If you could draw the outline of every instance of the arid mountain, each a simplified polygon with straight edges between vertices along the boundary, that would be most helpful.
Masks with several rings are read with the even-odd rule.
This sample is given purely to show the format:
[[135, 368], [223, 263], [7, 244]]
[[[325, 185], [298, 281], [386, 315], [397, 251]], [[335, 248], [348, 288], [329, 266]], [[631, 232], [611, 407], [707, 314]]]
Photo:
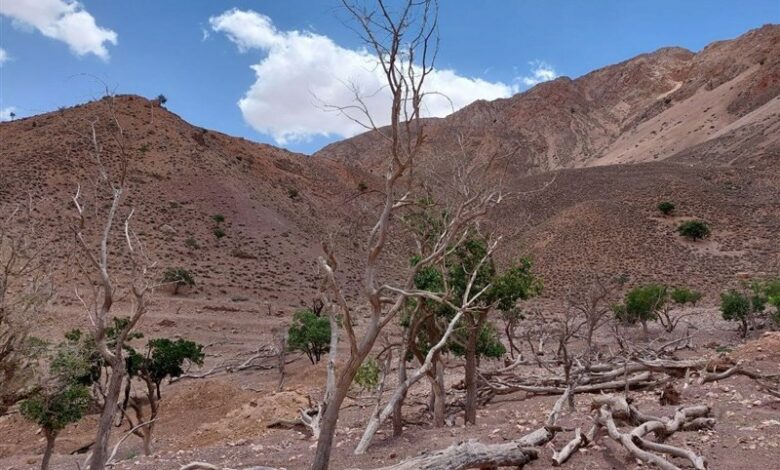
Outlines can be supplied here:
[[[192, 295], [205, 298], [221, 297], [257, 301], [284, 310], [310, 300], [317, 287], [315, 272], [320, 240], [338, 218], [323, 215], [335, 212], [331, 207], [356, 189], [345, 185], [349, 178], [341, 165], [228, 136], [192, 126], [155, 103], [137, 96], [119, 96], [114, 99], [116, 117], [126, 135], [130, 156], [126, 208], [136, 208], [132, 224], [160, 269], [181, 266], [192, 271], [198, 286]], [[76, 215], [71, 200], [79, 183], [85, 193], [95, 184], [97, 168], [90, 150], [90, 122], [97, 122], [97, 134], [105, 159], [117, 154], [107, 99], [0, 125], [0, 210], [7, 215], [15, 205], [32, 199], [36, 214], [45, 221], [43, 236], [51, 237], [55, 266], [67, 265], [63, 261], [74, 247], [70, 227]], [[216, 236], [217, 227], [225, 233], [220, 239]], [[223, 223], [213, 219], [221, 214]]]
[[[538, 85], [527, 91], [507, 99], [475, 102], [444, 119], [427, 119], [429, 152], [446, 155], [459, 151], [457, 136], [462, 136], [472, 154], [479, 156], [513, 153], [511, 169], [518, 173], [614, 164], [645, 162], [702, 153], [699, 149], [707, 148], [707, 164], [729, 163], [738, 159], [761, 159], [779, 152], [780, 143], [780, 26], [768, 25], [733, 40], [716, 42], [695, 53], [679, 48], [664, 48], [590, 73], [574, 80], [564, 77]], [[376, 134], [371, 132], [327, 146], [316, 154], [373, 167], [381, 160], [382, 146]]]
[[[665, 48], [591, 73], [577, 79], [559, 78], [508, 99], [475, 103], [446, 118], [428, 120], [428, 151], [439, 159], [424, 157], [421, 168], [441, 176], [448, 171], [439, 163], [457, 152], [457, 135], [463, 136], [471, 155], [481, 158], [495, 154], [509, 155], [502, 180], [508, 191], [520, 193], [555, 179], [545, 191], [510, 199], [494, 220], [509, 236], [507, 256], [532, 255], [552, 295], [592, 269], [612, 275], [626, 275], [631, 282], [658, 280], [697, 286], [716, 293], [740, 274], [777, 270], [780, 209], [780, 26], [766, 26], [734, 40], [715, 43], [696, 54], [679, 48]], [[366, 134], [331, 145], [309, 157], [192, 126], [154, 103], [134, 95], [115, 98], [116, 113], [131, 146], [128, 206], [137, 208], [133, 223], [162, 267], [184, 266], [192, 270], [199, 285], [191, 295], [199, 297], [245, 299], [281, 312], [309, 302], [317, 287], [316, 262], [320, 240], [333, 232], [349, 278], [355, 279], [353, 254], [361, 239], [349, 234], [361, 207], [371, 207], [370, 195], [360, 193], [360, 182], [372, 187], [384, 151], [374, 135]], [[110, 136], [106, 102], [99, 101], [0, 125], [0, 209], [6, 211], [30, 195], [54, 242], [54, 261], [64, 260], [73, 249], [68, 229], [72, 214], [69, 204], [78, 182], [87, 187], [95, 173], [89, 151], [89, 123], [96, 120], [101, 135]], [[710, 240], [693, 244], [675, 234], [679, 221], [699, 217], [713, 226]], [[654, 206], [661, 200], [671, 200], [679, 206], [675, 217], [661, 217]], [[389, 255], [403, 261], [407, 255], [403, 246], [395, 246]], [[112, 139], [105, 137], [106, 155], [114, 150]], [[221, 239], [215, 235], [217, 226], [226, 233]], [[212, 217], [219, 214], [226, 220], [218, 223]]]
[[[777, 242], [780, 226], [780, 26], [768, 25], [733, 40], [713, 43], [697, 54], [680, 48], [665, 48], [598, 70], [576, 79], [559, 78], [507, 99], [475, 103], [443, 119], [428, 119], [427, 161], [437, 163], [462, 153], [458, 139], [465, 143], [469, 158], [507, 157], [502, 180], [508, 191], [521, 192], [533, 189], [557, 175], [555, 182], [545, 191], [510, 200], [496, 219], [512, 236], [510, 254], [530, 254], [553, 291], [575, 282], [587, 269], [627, 277], [633, 282], [653, 280], [698, 286], [712, 292], [734, 282], [737, 273], [761, 273], [778, 270]], [[315, 157], [327, 157], [375, 170], [383, 155], [382, 142], [371, 132], [324, 147]], [[714, 235], [705, 243], [686, 242], [675, 233], [681, 220], [700, 218], [711, 224]], [[679, 209], [675, 218], [661, 217], [655, 206], [661, 200], [675, 201]], [[429, 171], [440, 172], [441, 164], [419, 165]]]

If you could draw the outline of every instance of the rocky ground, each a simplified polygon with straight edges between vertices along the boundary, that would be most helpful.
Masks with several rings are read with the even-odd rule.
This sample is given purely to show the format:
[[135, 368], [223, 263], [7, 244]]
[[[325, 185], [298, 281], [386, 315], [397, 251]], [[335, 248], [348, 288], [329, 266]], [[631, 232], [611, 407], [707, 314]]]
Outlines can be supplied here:
[[[176, 469], [190, 461], [204, 461], [235, 469], [260, 464], [298, 470], [307, 467], [315, 445], [304, 429], [268, 428], [269, 423], [294, 419], [299, 409], [308, 405], [307, 395], [320, 393], [324, 378], [323, 365], [312, 366], [305, 357], [297, 357], [288, 367], [283, 391], [276, 391], [276, 370], [254, 370], [216, 375], [207, 379], [186, 379], [164, 387], [161, 420], [155, 432], [153, 456], [143, 456], [140, 440], [132, 436], [119, 448], [115, 469]], [[358, 457], [351, 455], [374, 402], [358, 389], [345, 405], [336, 440], [332, 469], [376, 468], [471, 438], [486, 443], [500, 443], [523, 436], [543, 423], [556, 397], [529, 396], [519, 393], [498, 397], [479, 412], [478, 425], [465, 427], [459, 418], [452, 427], [433, 428], [425, 411], [427, 386], [420, 385], [411, 392], [406, 410], [408, 421], [404, 435], [394, 439], [385, 426], [366, 455]], [[718, 425], [711, 431], [676, 433], [669, 443], [690, 448], [706, 456], [712, 468], [750, 469], [771, 467], [780, 456], [780, 401], [761, 392], [751, 380], [739, 376], [702, 385], [680, 379], [677, 384], [683, 405], [704, 404], [711, 406]], [[679, 351], [681, 358], [726, 353], [764, 372], [780, 371], [780, 333], [753, 333], [753, 339], [742, 345], [733, 326], [719, 319], [715, 309], [701, 306], [693, 318], [694, 350]], [[274, 322], [240, 320], [249, 326], [237, 330], [228, 317], [247, 313], [225, 312], [212, 316], [207, 325], [182, 318], [175, 319], [182, 335], [193, 337], [209, 345], [209, 359], [202, 370], [207, 370], [246, 349], [244, 345], [269, 342], [267, 325]], [[0, 420], [0, 469], [32, 469], [38, 465], [44, 440], [36, 428], [13, 414]], [[578, 452], [566, 465], [572, 468], [615, 469], [644, 467], [611, 440], [602, 436], [595, 444]], [[66, 430], [58, 440], [53, 469], [73, 469], [85, 456], [68, 454], [90, 442], [95, 416], [91, 416]], [[588, 426], [591, 396], [576, 396], [576, 413], [566, 409], [559, 424], [566, 429]], [[651, 414], [671, 415], [676, 407], [659, 405], [659, 390], [644, 390], [630, 393], [640, 409]], [[550, 468], [553, 448], [559, 448], [572, 437], [571, 431], [559, 434], [529, 468]], [[165, 334], [170, 316], [154, 312], [145, 323], [157, 334]], [[457, 364], [453, 359], [447, 381], [452, 384], [460, 380]], [[115, 438], [123, 434], [122, 428], [115, 429]], [[653, 330], [654, 337], [663, 338], [662, 332]], [[450, 401], [459, 392], [450, 390]], [[488, 369], [501, 364], [483, 364]], [[638, 338], [640, 331], [629, 331]]]

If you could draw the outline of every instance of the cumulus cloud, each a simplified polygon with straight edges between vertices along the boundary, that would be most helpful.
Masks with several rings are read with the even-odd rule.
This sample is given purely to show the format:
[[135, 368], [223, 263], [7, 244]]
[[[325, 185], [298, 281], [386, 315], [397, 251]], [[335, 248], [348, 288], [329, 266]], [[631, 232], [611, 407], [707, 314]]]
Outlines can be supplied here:
[[[211, 28], [226, 35], [241, 51], [260, 50], [266, 55], [252, 68], [256, 76], [255, 82], [238, 103], [245, 120], [256, 130], [270, 135], [280, 144], [308, 140], [315, 136], [330, 136], [349, 137], [364, 131], [363, 127], [343, 115], [325, 110], [322, 105], [346, 106], [354, 103], [353, 87], [359, 90], [377, 125], [389, 124], [388, 104], [391, 98], [385, 84], [382, 71], [373, 55], [362, 49], [350, 49], [339, 46], [328, 37], [308, 31], [279, 31], [270, 18], [257, 12], [234, 9], [209, 19]], [[510, 96], [517, 88], [507, 84], [459, 75], [453, 70], [437, 69], [427, 79], [427, 89], [438, 93], [429, 95], [424, 103], [425, 116], [438, 117], [444, 116], [478, 99], [493, 99]]]
[[11, 114], [14, 113], [16, 108], [12, 106], [4, 108], [0, 108], [0, 122], [8, 121], [12, 118]]
[[558, 75], [554, 68], [549, 64], [543, 61], [536, 60], [529, 63], [531, 67], [531, 75], [522, 77], [519, 79], [523, 84], [530, 87], [543, 82], [552, 80], [558, 77]]
[[6, 62], [9, 58], [7, 52], [2, 48], [0, 48], [0, 65], [1, 65]]
[[96, 25], [95, 19], [79, 2], [72, 0], [1, 0], [0, 5], [0, 14], [11, 18], [15, 26], [28, 29], [36, 29], [43, 35], [66, 43], [74, 53], [81, 56], [89, 54], [93, 54], [104, 60], [108, 60], [109, 56], [106, 43], [117, 45], [117, 33], [111, 30]]

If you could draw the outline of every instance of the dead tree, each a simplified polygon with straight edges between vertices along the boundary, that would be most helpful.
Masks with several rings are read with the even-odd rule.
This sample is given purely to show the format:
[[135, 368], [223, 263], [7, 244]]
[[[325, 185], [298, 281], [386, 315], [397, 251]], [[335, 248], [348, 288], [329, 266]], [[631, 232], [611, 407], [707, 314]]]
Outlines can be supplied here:
[[[92, 454], [88, 459], [90, 470], [103, 470], [108, 457], [108, 446], [126, 369], [124, 346], [127, 339], [147, 310], [149, 296], [155, 285], [150, 279], [150, 271], [153, 267], [131, 226], [134, 209], [123, 211], [122, 207], [126, 196], [129, 156], [127, 150], [127, 141], [115, 111], [112, 96], [106, 96], [102, 101], [106, 106], [106, 112], [89, 123], [89, 130], [84, 136], [89, 143], [90, 155], [97, 174], [93, 182], [94, 193], [88, 196], [79, 184], [72, 200], [77, 217], [72, 227], [76, 245], [75, 260], [85, 286], [91, 291], [84, 295], [77, 286], [75, 293], [85, 309], [96, 348], [109, 372], [103, 394], [103, 404]], [[129, 319], [112, 340], [106, 334], [113, 314], [115, 300], [122, 294], [129, 294]], [[119, 257], [131, 270], [127, 273], [113, 272], [110, 255], [113, 244], [123, 254]], [[99, 136], [104, 130], [112, 147], [110, 153]]]
[[52, 284], [42, 251], [46, 244], [33, 216], [33, 201], [30, 197], [26, 203], [17, 205], [0, 223], [0, 417], [4, 414], [9, 407], [25, 397], [29, 390], [27, 386], [32, 374], [32, 370], [25, 349], [27, 335], [32, 325], [39, 317], [53, 295]]
[[566, 299], [569, 308], [577, 312], [584, 321], [582, 326], [587, 347], [586, 359], [594, 360], [594, 336], [596, 332], [609, 322], [612, 316], [611, 304], [613, 303], [611, 287], [595, 272], [591, 277], [591, 281], [585, 286], [573, 287], [569, 289]]
[[[328, 469], [340, 408], [358, 369], [373, 347], [381, 331], [405, 306], [416, 271], [442, 258], [472, 220], [482, 214], [484, 206], [496, 201], [496, 194], [480, 195], [466, 202], [441, 236], [435, 248], [419, 261], [403, 282], [397, 285], [384, 284], [378, 279], [381, 257], [385, 251], [396, 214], [414, 201], [410, 192], [412, 167], [424, 141], [424, 124], [421, 119], [421, 109], [424, 96], [423, 85], [433, 69], [437, 39], [437, 4], [432, 0], [406, 1], [396, 10], [380, 0], [376, 9], [367, 9], [355, 3], [345, 0], [344, 5], [357, 22], [363, 39], [374, 52], [391, 96], [389, 128], [380, 129], [366, 106], [359, 90], [355, 89], [355, 104], [336, 109], [378, 135], [386, 142], [388, 151], [386, 172], [378, 217], [368, 235], [363, 266], [363, 294], [368, 308], [368, 322], [359, 337], [353, 326], [355, 319], [353, 311], [347, 303], [338, 276], [338, 263], [333, 247], [323, 243], [325, 255], [318, 260], [323, 274], [323, 302], [331, 319], [332, 335], [327, 367], [327, 379], [325, 396], [312, 423], [319, 433], [313, 464], [313, 470]], [[337, 372], [336, 367], [339, 340], [337, 315], [341, 316], [349, 350]], [[406, 177], [408, 185], [406, 192], [400, 187]]]

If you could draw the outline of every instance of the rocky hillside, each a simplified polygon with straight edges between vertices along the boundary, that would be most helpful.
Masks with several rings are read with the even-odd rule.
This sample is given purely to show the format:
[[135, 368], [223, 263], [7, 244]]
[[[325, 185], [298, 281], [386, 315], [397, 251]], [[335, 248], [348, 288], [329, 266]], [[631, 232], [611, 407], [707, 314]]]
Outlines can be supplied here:
[[[732, 40], [716, 42], [695, 53], [679, 48], [665, 48], [600, 69], [573, 80], [565, 77], [541, 84], [513, 97], [490, 102], [478, 101], [445, 118], [427, 120], [429, 153], [445, 154], [457, 152], [457, 136], [463, 136], [473, 154], [479, 157], [513, 152], [512, 169], [515, 174], [579, 167], [654, 161], [681, 156], [695, 159], [706, 152], [705, 164], [728, 164], [742, 160], [765, 160], [780, 151], [780, 26], [768, 25]], [[329, 145], [316, 154], [374, 167], [381, 161], [382, 144], [375, 134], [365, 134]]]
[[[448, 157], [455, 154], [455, 136], [462, 135], [476, 159], [498, 154], [509, 155], [502, 180], [508, 191], [521, 193], [555, 179], [545, 191], [510, 198], [493, 220], [508, 236], [506, 256], [532, 256], [552, 296], [591, 270], [625, 276], [632, 282], [659, 280], [696, 286], [713, 293], [733, 282], [738, 274], [777, 271], [780, 216], [780, 26], [766, 26], [733, 40], [714, 43], [698, 53], [670, 47], [598, 70], [577, 79], [559, 78], [508, 99], [475, 103], [446, 118], [428, 121], [429, 143], [420, 169], [446, 176]], [[198, 298], [248, 300], [281, 312], [309, 302], [317, 287], [316, 261], [321, 240], [333, 234], [348, 279], [357, 280], [355, 254], [363, 237], [354, 232], [366, 218], [383, 148], [370, 133], [333, 144], [310, 157], [192, 126], [153, 102], [137, 96], [119, 96], [113, 104], [130, 146], [128, 207], [135, 207], [134, 225], [161, 267], [182, 266], [192, 270], [199, 285], [189, 294]], [[107, 102], [103, 100], [0, 125], [0, 209], [4, 214], [30, 194], [52, 244], [52, 266], [65, 266], [74, 245], [67, 229], [73, 215], [69, 202], [78, 183], [87, 189], [96, 175], [89, 151], [89, 122], [97, 122], [108, 156], [117, 150], [111, 137]], [[713, 226], [710, 240], [693, 244], [675, 234], [680, 220], [701, 218]], [[654, 207], [660, 200], [674, 201], [679, 208], [673, 217], [662, 217]], [[406, 247], [399, 245], [390, 248], [388, 262], [407, 259]]]
[[[114, 99], [114, 111], [127, 139], [129, 161], [126, 208], [135, 208], [133, 226], [160, 268], [180, 266], [192, 270], [198, 287], [188, 294], [201, 298], [230, 298], [270, 303], [271, 308], [287, 308], [309, 302], [316, 291], [316, 258], [322, 236], [337, 227], [334, 205], [356, 190], [342, 166], [323, 159], [312, 160], [302, 155], [193, 126], [156, 104], [138, 96], [119, 96]], [[74, 245], [69, 227], [75, 216], [71, 200], [79, 183], [86, 195], [95, 183], [97, 169], [90, 151], [90, 122], [97, 122], [97, 136], [107, 163], [118, 152], [107, 99], [0, 125], [0, 213], [5, 214], [30, 195], [38, 218], [44, 222], [42, 234], [52, 240], [52, 263], [61, 274]]]

